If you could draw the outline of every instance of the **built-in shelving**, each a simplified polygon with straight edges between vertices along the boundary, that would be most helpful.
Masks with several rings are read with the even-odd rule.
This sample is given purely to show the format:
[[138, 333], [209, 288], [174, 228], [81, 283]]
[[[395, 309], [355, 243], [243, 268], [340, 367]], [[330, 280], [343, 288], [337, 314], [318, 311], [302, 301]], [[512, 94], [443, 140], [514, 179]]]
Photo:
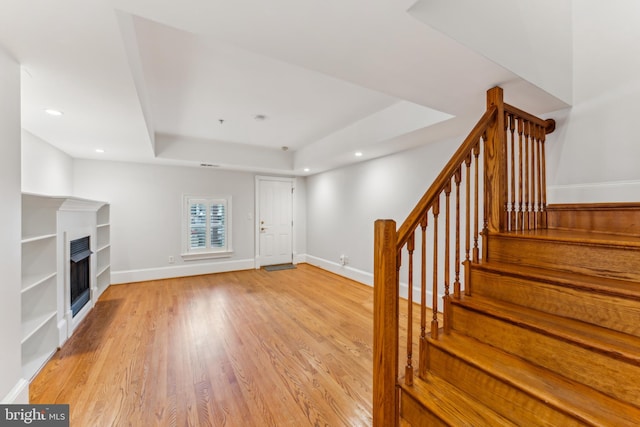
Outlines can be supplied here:
[[111, 257], [110, 232], [110, 206], [106, 204], [99, 208], [96, 214], [97, 225], [96, 228], [97, 239], [96, 246], [96, 273], [97, 291], [99, 297], [109, 285], [111, 277], [110, 272]]
[[56, 351], [58, 344], [58, 330], [56, 322], [56, 312], [52, 312], [48, 318], [43, 318], [41, 325], [28, 336], [22, 340], [22, 365], [23, 377], [28, 380], [33, 378]]
[[63, 199], [27, 194], [22, 195], [22, 272], [21, 301], [22, 355], [23, 377], [29, 379], [35, 375], [42, 365], [56, 350], [58, 339], [56, 320], [58, 312], [57, 299], [57, 281], [58, 277], [57, 260], [57, 212]]
[[92, 296], [93, 303], [110, 284], [110, 238], [109, 207], [106, 203], [68, 197], [57, 197], [22, 193], [22, 272], [21, 295], [22, 363], [23, 377], [28, 380], [34, 377], [68, 335], [65, 328], [60, 326], [65, 322], [64, 292], [65, 260], [66, 249], [64, 245], [66, 229], [60, 228], [59, 211], [95, 213], [95, 221], [91, 220], [95, 242], [93, 249], [95, 253], [95, 284], [98, 293]]
[[57, 257], [56, 248], [57, 243], [56, 234], [39, 237], [33, 237], [22, 241], [22, 291], [40, 283], [47, 278], [57, 274], [56, 255]]
[[97, 226], [97, 250], [99, 251], [104, 248], [109, 246], [109, 242], [110, 228], [109, 224], [101, 224]]

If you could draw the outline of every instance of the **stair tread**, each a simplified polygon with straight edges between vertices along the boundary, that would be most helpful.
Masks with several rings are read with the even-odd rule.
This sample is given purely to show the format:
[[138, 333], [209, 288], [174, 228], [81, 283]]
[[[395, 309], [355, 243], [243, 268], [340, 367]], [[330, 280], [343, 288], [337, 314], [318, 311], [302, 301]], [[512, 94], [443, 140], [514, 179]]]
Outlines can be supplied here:
[[583, 244], [606, 245], [610, 246], [631, 247], [640, 248], [640, 236], [633, 235], [598, 232], [586, 230], [566, 229], [538, 229], [536, 230], [510, 231], [504, 232], [497, 232], [491, 234], [513, 237], [523, 237], [544, 240], [568, 242]]
[[437, 417], [444, 420], [453, 425], [494, 426], [513, 426], [517, 425], [488, 408], [466, 393], [440, 377], [428, 372], [424, 379], [415, 376], [413, 385], [407, 387], [402, 380], [400, 387], [433, 413]]
[[470, 364], [544, 402], [588, 424], [597, 425], [634, 425], [640, 418], [640, 409], [600, 393], [589, 387], [532, 364], [474, 339], [454, 332], [443, 334], [436, 340], [430, 338], [428, 343]]
[[480, 311], [487, 314], [531, 329], [540, 331], [547, 335], [558, 338], [624, 361], [640, 366], [640, 338], [620, 332], [595, 325], [531, 309], [507, 302], [476, 296], [464, 296], [459, 300], [451, 300], [455, 304], [459, 304], [476, 311]]
[[496, 261], [480, 261], [482, 262], [473, 264], [473, 268], [478, 268], [482, 270], [502, 273], [525, 278], [534, 278], [540, 282], [559, 284], [575, 288], [580, 288], [603, 294], [620, 296], [640, 300], [640, 283], [630, 280], [603, 277], [561, 270], [555, 270], [518, 264], [500, 262]]

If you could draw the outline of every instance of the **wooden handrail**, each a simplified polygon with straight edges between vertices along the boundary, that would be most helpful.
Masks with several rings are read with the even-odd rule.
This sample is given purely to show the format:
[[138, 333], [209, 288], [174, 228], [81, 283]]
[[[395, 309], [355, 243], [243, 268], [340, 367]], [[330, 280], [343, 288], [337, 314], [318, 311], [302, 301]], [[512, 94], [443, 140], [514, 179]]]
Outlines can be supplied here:
[[492, 107], [485, 112], [458, 149], [411, 212], [398, 230], [397, 250], [402, 249], [415, 229], [420, 223], [425, 213], [431, 206], [435, 198], [439, 196], [447, 182], [449, 182], [459, 168], [462, 163], [464, 163], [470, 152], [482, 136], [488, 126], [495, 117], [497, 111], [497, 107]]
[[538, 125], [545, 129], [545, 134], [552, 133], [555, 129], [556, 124], [554, 119], [548, 119], [544, 120], [537, 117], [518, 108], [508, 104], [504, 103], [504, 108], [505, 112], [513, 114], [528, 121]]

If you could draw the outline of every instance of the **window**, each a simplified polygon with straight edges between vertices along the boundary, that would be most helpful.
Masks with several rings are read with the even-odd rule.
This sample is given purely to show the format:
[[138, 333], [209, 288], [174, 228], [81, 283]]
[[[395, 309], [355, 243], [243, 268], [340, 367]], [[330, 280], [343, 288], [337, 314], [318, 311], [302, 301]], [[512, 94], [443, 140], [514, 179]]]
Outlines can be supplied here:
[[202, 259], [228, 256], [232, 255], [231, 236], [231, 197], [214, 197], [184, 196], [184, 216], [183, 259]]

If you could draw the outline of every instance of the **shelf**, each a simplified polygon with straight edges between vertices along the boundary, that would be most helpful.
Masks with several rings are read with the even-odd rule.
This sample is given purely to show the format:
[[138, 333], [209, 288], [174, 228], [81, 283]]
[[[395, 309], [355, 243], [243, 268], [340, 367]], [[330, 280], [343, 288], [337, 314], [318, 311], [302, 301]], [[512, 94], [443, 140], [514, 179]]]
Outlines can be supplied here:
[[57, 272], [54, 271], [50, 273], [46, 273], [38, 275], [27, 276], [22, 278], [22, 287], [21, 292], [23, 293], [31, 290], [43, 284], [48, 280], [57, 276]]
[[99, 228], [97, 228], [96, 233], [97, 240], [96, 241], [96, 247], [101, 248], [109, 244], [110, 242], [110, 226], [106, 225]]
[[100, 247], [96, 250], [96, 253], [99, 253], [106, 250], [107, 249], [109, 249], [111, 245], [109, 244], [105, 244], [104, 246]]
[[98, 274], [97, 279], [98, 296], [102, 294], [107, 287], [109, 287], [111, 278], [110, 271], [110, 266], [107, 266], [105, 269]]
[[22, 336], [22, 343], [26, 341], [46, 323], [57, 316], [57, 282], [55, 279], [58, 274], [54, 274], [47, 279], [40, 281], [37, 285], [33, 285], [21, 292], [21, 314]]
[[109, 250], [100, 251], [97, 255], [96, 267], [96, 271], [101, 272], [110, 265], [110, 252]]
[[30, 239], [22, 243], [22, 264], [21, 268], [22, 274], [22, 286], [23, 290], [32, 286], [51, 276], [51, 274], [57, 272], [57, 239], [55, 234], [51, 237], [43, 237]]
[[23, 239], [33, 236], [38, 236], [54, 234], [57, 232], [57, 211], [63, 202], [63, 199], [59, 198], [29, 194], [22, 194], [22, 233]]
[[56, 238], [57, 234], [55, 233], [51, 233], [53, 234], [34, 235], [29, 237], [24, 237], [22, 240], [22, 244], [26, 244], [34, 242], [36, 242], [48, 239]]
[[100, 226], [105, 226], [106, 224], [107, 226], [110, 221], [110, 206], [107, 204], [105, 204], [97, 210], [97, 224], [100, 224]]
[[57, 350], [56, 348], [52, 350], [44, 353], [24, 363], [22, 367], [23, 377], [29, 380], [35, 377], [44, 366], [51, 358]]
[[22, 369], [23, 377], [30, 380], [35, 376], [56, 351], [58, 347], [58, 333], [55, 315], [45, 322], [29, 337], [22, 342]]
[[22, 345], [26, 342], [31, 338], [52, 319], [56, 317], [57, 313], [57, 310], [52, 312], [46, 313], [36, 317], [26, 320], [22, 321], [22, 334], [23, 332]]
[[101, 228], [109, 227], [111, 225], [108, 223], [101, 223], [103, 224], [98, 224], [97, 223], [96, 228], [100, 229]]
[[110, 267], [110, 265], [107, 265], [101, 269], [97, 272], [96, 276], [99, 277], [108, 271]]

